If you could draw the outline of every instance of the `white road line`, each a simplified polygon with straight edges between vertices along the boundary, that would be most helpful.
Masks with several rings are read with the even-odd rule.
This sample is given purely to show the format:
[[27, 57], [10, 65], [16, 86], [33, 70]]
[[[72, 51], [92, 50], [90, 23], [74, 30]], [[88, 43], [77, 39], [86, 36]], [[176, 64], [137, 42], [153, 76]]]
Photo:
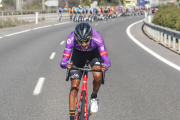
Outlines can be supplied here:
[[143, 20], [136, 22], [128, 26], [128, 29], [127, 27], [126, 32], [131, 39], [132, 40], [138, 45], [152, 55], [163, 62], [172, 67], [179, 71], [180, 71], [180, 66], [177, 65], [164, 58], [151, 50], [138, 41], [137, 39], [132, 36], [130, 32], [130, 28], [134, 25], [143, 21]]
[[60, 45], [64, 44], [65, 41], [62, 41], [60, 44], [62, 44]]
[[50, 57], [49, 59], [54, 59], [54, 57], [56, 53], [54, 52], [53, 52]]
[[24, 30], [26, 31], [22, 31], [10, 34], [9, 34], [5, 36], [10, 36], [22, 33], [30, 31], [31, 30]]
[[32, 29], [35, 30], [48, 27], [52, 26], [53, 25], [48, 25], [46, 26], [34, 28]]
[[62, 23], [55, 24], [53, 25], [58, 25], [70, 23], [71, 22], [66, 22]]
[[[31, 31], [31, 29], [27, 30], [26, 30], [14, 33], [6, 35], [4, 36], [10, 36], [22, 33], [26, 32]], [[53, 25], [49, 25], [45, 26], [34, 28], [32, 30], [35, 30], [48, 27], [52, 26]], [[69, 23], [71, 22], [63, 22], [65, 23], [55, 24], [57, 25]], [[0, 37], [0, 38], [4, 38], [2, 37]]]
[[39, 78], [38, 82], [34, 90], [33, 95], [39, 95], [41, 93], [42, 89], [45, 79], [46, 78], [43, 77]]
[[0, 39], [2, 38], [4, 37], [0, 37]]

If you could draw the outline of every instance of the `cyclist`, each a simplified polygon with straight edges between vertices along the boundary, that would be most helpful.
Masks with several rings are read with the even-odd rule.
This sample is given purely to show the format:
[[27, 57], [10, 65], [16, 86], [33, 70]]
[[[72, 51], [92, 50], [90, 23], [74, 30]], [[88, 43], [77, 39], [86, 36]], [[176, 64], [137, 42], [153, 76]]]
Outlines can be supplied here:
[[112, 8], [108, 7], [108, 15], [110, 18], [111, 14], [111, 9]]
[[99, 12], [99, 8], [97, 7], [96, 6], [94, 11], [96, 12], [94, 14], [96, 15], [94, 15], [96, 20], [98, 19]]
[[58, 11], [59, 21], [62, 21], [62, 17], [63, 9], [62, 9], [59, 7]]
[[85, 20], [86, 17], [86, 12], [85, 5], [82, 9], [82, 18], [83, 16], [85, 22], [86, 18]]
[[75, 5], [72, 9], [73, 15], [73, 20], [77, 19], [76, 18], [76, 12], [77, 14], [76, 9]]
[[72, 8], [70, 8], [69, 12], [70, 16], [70, 20], [72, 20]]
[[89, 12], [88, 14], [89, 10], [89, 7], [86, 7], [86, 20], [88, 20]]
[[90, 8], [89, 11], [89, 21], [92, 20], [93, 20], [93, 8]]
[[106, 6], [104, 10], [105, 16], [106, 20], [107, 18], [108, 12], [108, 8]]
[[81, 13], [80, 6], [78, 7], [76, 7], [76, 11], [78, 16], [78, 21], [80, 19]]
[[[99, 32], [93, 28], [87, 23], [81, 23], [77, 24], [74, 31], [72, 31], [67, 40], [66, 45], [62, 59], [60, 65], [62, 68], [66, 68], [71, 69], [72, 66], [80, 67], [81, 68], [84, 66], [87, 59], [91, 62], [90, 64], [93, 69], [100, 69], [103, 71], [107, 71], [111, 64], [110, 60], [109, 60], [106, 48], [104, 42], [103, 38]], [[76, 107], [77, 101], [77, 96], [79, 88], [80, 81], [82, 76], [82, 72], [78, 70], [71, 70], [70, 73], [71, 84], [71, 88], [69, 98], [69, 104], [70, 120], [74, 120]], [[97, 94], [99, 90], [101, 83], [101, 77], [102, 73], [98, 72], [93, 72], [94, 79], [93, 84], [93, 91], [91, 95], [91, 112], [94, 113], [98, 111], [98, 103]], [[71, 62], [68, 62], [69, 59], [71, 55], [72, 52]]]

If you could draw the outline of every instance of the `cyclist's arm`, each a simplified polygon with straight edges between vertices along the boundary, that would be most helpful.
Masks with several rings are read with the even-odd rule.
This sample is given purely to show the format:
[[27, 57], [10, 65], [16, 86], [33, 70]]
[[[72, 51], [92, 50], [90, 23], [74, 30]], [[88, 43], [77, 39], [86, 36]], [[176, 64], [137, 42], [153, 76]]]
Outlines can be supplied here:
[[103, 59], [106, 71], [107, 71], [110, 66], [111, 66], [111, 62], [110, 62], [106, 48], [104, 42], [103, 38], [99, 33], [98, 37], [100, 41], [99, 40], [98, 48], [101, 58]]
[[61, 68], [67, 68], [67, 67], [69, 63], [69, 61], [68, 61], [71, 56], [72, 50], [72, 49], [74, 46], [74, 30], [69, 36], [66, 42], [66, 46], [64, 50], [63, 56], [60, 64]]

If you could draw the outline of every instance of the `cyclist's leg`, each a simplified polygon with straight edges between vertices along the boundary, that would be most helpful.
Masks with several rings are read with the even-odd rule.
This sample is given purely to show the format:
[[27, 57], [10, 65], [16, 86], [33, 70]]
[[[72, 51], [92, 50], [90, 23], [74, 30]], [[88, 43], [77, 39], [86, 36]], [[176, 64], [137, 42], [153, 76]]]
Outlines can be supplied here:
[[[98, 92], [102, 82], [101, 79], [102, 73], [100, 72], [93, 72], [94, 81], [93, 82], [93, 92], [96, 93]], [[91, 65], [93, 69], [100, 69], [101, 67], [102, 60], [98, 55], [98, 58], [94, 58], [91, 62]]]
[[[77, 101], [77, 95], [79, 90], [80, 80], [81, 79], [75, 79], [71, 81], [71, 87], [69, 97], [69, 108], [70, 120], [74, 120], [75, 116], [76, 107]], [[75, 75], [70, 75], [73, 76], [75, 77]], [[71, 74], [73, 74], [72, 72]]]
[[[91, 95], [91, 111], [92, 113], [96, 113], [98, 111], [99, 107], [98, 99], [97, 98], [97, 94], [102, 83], [102, 78], [101, 80], [102, 73], [100, 72], [93, 72], [94, 79], [93, 82], [93, 91]], [[91, 61], [91, 65], [93, 69], [99, 69], [101, 68], [101, 64], [103, 61], [99, 56], [98, 58], [95, 58]]]
[[[82, 72], [78, 70], [74, 70], [70, 71], [70, 73], [71, 87], [70, 91], [69, 100], [69, 107], [70, 113], [74, 113], [72, 114], [74, 115], [70, 114], [71, 118], [71, 119], [75, 120], [73, 118], [75, 114], [75, 112], [74, 112], [76, 109], [77, 99], [77, 95], [79, 90], [79, 86], [82, 75]], [[73, 51], [72, 57], [71, 60], [73, 62], [73, 66], [79, 67], [81, 68], [85, 65], [86, 59], [86, 53], [82, 53], [84, 52], [78, 50], [74, 48]]]

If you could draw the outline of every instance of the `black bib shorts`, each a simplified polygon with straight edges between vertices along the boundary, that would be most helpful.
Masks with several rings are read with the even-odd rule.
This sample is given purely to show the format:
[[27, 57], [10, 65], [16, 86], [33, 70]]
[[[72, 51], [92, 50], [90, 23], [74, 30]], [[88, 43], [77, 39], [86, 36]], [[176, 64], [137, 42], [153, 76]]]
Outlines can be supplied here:
[[[98, 48], [96, 48], [91, 51], [82, 51], [78, 50], [75, 48], [73, 48], [72, 56], [71, 58], [71, 62], [73, 62], [73, 65], [71, 65], [77, 67], [82, 68], [84, 67], [87, 60], [91, 61], [90, 62], [90, 65], [91, 67], [96, 66], [101, 66], [101, 62], [102, 63], [104, 62], [101, 57], [99, 53], [99, 52]], [[81, 71], [77, 70], [71, 70], [70, 73], [70, 77], [71, 81], [75, 79], [77, 79], [81, 80], [82, 76], [83, 73]]]

